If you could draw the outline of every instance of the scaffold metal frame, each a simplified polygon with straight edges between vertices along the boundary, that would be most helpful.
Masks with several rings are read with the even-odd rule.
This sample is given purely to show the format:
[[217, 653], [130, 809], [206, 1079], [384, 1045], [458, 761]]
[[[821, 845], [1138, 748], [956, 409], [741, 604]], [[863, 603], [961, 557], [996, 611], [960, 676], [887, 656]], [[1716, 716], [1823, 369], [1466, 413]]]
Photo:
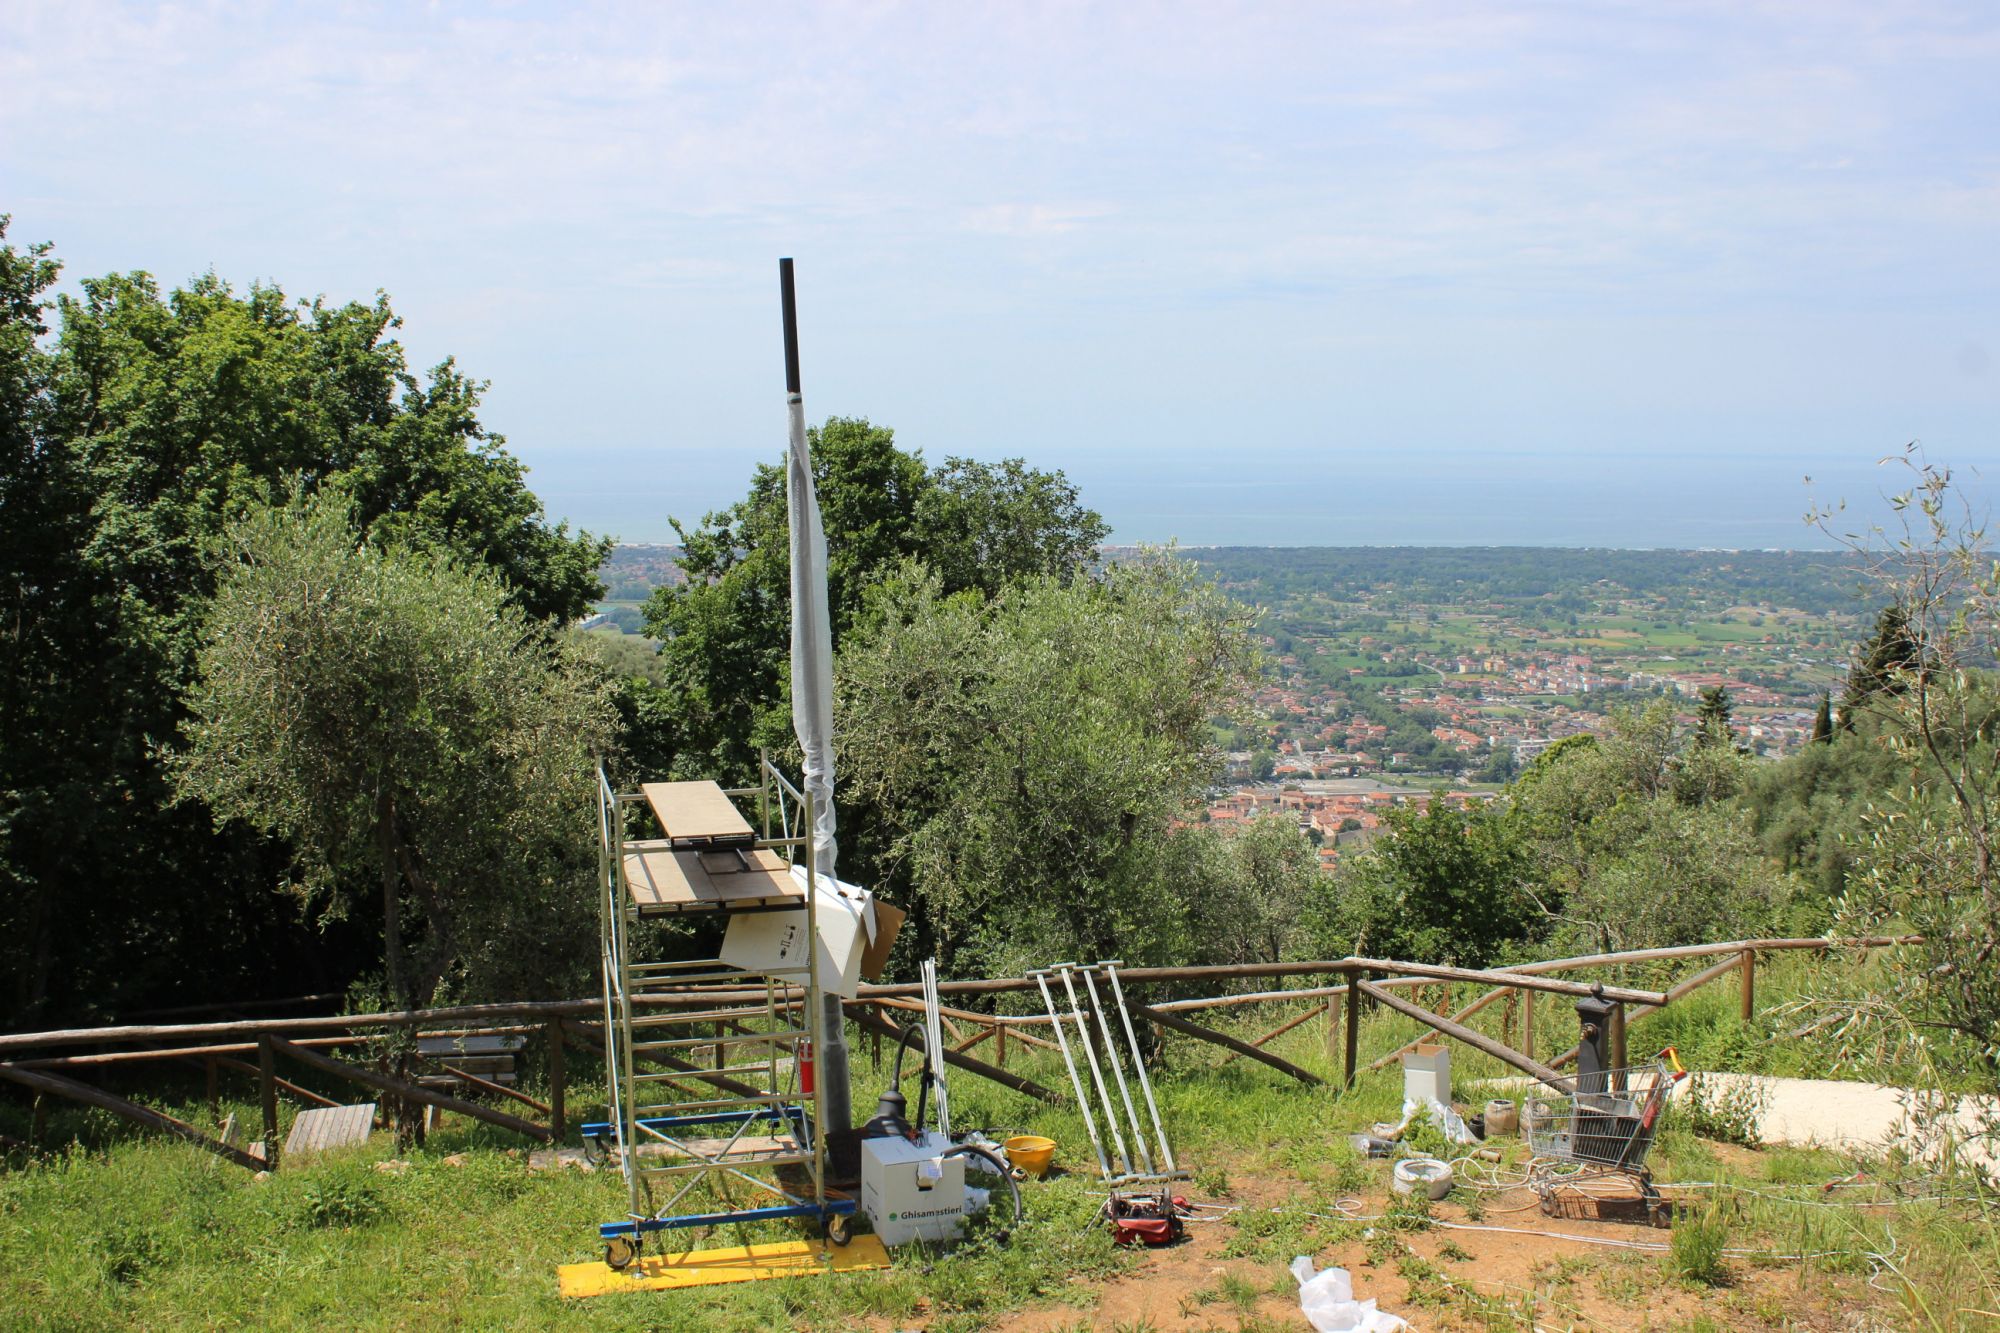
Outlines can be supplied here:
[[[830, 1196], [826, 1186], [825, 1081], [808, 1079], [810, 1053], [824, 1050], [817, 881], [813, 874], [812, 816], [807, 797], [760, 753], [756, 787], [707, 790], [756, 804], [756, 835], [717, 849], [703, 838], [680, 844], [672, 827], [659, 839], [634, 838], [630, 830], [650, 814], [664, 826], [669, 818], [649, 791], [618, 793], [598, 765], [600, 932], [609, 1120], [582, 1126], [583, 1137], [620, 1165], [628, 1192], [627, 1216], [598, 1227], [613, 1268], [632, 1262], [649, 1232], [793, 1218], [806, 1219], [836, 1243], [844, 1243], [855, 1200]], [[750, 972], [715, 957], [645, 958], [646, 922], [661, 918], [730, 918], [742, 912], [802, 910], [808, 939], [804, 967]], [[742, 866], [781, 866], [764, 872], [766, 883], [803, 865], [806, 886], [782, 900], [661, 903], [645, 884], [634, 890], [634, 867], [644, 879], [648, 856], [734, 857]], [[647, 994], [705, 988], [736, 992], [740, 998], [687, 1008], [643, 1004]], [[713, 1068], [691, 1063], [706, 1051], [714, 1051]], [[759, 1206], [741, 1206], [735, 1196], [750, 1190]], [[741, 1002], [743, 990], [761, 992], [761, 1001]], [[712, 1035], [692, 1031], [701, 1022], [715, 1025]], [[751, 1137], [757, 1127], [770, 1127], [769, 1136]]]

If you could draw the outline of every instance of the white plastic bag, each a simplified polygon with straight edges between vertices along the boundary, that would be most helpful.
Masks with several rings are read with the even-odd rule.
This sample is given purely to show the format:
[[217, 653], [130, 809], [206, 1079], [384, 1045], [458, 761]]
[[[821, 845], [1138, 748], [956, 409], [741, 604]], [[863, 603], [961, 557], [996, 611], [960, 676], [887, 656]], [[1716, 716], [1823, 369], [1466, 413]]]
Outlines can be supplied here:
[[1344, 1268], [1332, 1267], [1317, 1271], [1310, 1256], [1295, 1257], [1290, 1270], [1299, 1284], [1301, 1309], [1317, 1333], [1402, 1333], [1410, 1327], [1403, 1319], [1377, 1309], [1375, 1299], [1355, 1301], [1350, 1275]]

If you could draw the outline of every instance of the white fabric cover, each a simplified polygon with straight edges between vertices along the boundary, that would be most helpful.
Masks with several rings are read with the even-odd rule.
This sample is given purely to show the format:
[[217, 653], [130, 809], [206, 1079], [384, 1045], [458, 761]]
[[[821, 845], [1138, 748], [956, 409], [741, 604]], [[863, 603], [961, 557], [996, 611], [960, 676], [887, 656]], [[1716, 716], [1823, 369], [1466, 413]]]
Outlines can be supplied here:
[[1358, 1301], [1354, 1299], [1351, 1277], [1345, 1269], [1335, 1266], [1316, 1272], [1311, 1256], [1302, 1255], [1295, 1257], [1290, 1270], [1300, 1285], [1301, 1309], [1314, 1329], [1321, 1333], [1401, 1333], [1410, 1327], [1404, 1319], [1378, 1309], [1374, 1298]]

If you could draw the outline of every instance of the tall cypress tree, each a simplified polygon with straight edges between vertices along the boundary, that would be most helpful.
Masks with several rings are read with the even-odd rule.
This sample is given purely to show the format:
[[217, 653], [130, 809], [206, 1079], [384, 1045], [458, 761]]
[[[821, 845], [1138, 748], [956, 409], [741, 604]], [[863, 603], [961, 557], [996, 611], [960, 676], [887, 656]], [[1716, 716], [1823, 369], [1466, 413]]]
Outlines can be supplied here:
[[1817, 708], [1810, 740], [1814, 743], [1830, 744], [1833, 738], [1833, 727], [1830, 698], [1830, 691], [1822, 693]]
[[1891, 604], [1880, 613], [1872, 637], [1859, 647], [1844, 690], [1839, 719], [1841, 728], [1852, 731], [1859, 711], [1878, 694], [1898, 695], [1905, 687], [1898, 674], [1917, 668], [1921, 662], [1921, 650], [1909, 629], [1907, 616], [1901, 605]]
[[1734, 745], [1732, 721], [1733, 712], [1727, 689], [1721, 685], [1702, 688], [1700, 695], [1700, 704], [1697, 715], [1695, 745]]

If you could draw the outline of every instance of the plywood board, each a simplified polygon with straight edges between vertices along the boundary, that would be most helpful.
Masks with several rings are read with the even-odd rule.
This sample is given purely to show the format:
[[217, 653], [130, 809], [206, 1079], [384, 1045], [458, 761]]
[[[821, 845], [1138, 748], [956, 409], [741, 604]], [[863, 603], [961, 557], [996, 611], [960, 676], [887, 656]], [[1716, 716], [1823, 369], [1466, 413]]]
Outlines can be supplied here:
[[657, 1156], [666, 1159], [692, 1158], [741, 1165], [795, 1158], [809, 1149], [788, 1134], [762, 1136], [745, 1136], [732, 1142], [727, 1137], [697, 1138], [680, 1138], [676, 1145], [642, 1142], [639, 1149], [642, 1159], [649, 1147], [658, 1148]]
[[368, 1103], [333, 1107], [315, 1108], [300, 1112], [294, 1120], [280, 1160], [293, 1161], [312, 1153], [365, 1143], [373, 1126], [377, 1104]]
[[629, 892], [642, 915], [679, 912], [781, 905], [800, 901], [805, 894], [781, 856], [767, 850], [705, 852], [676, 849], [665, 840], [628, 843], [623, 869]]
[[556, 1270], [561, 1296], [579, 1298], [626, 1291], [679, 1289], [717, 1284], [889, 1268], [889, 1255], [877, 1236], [858, 1235], [845, 1247], [798, 1241], [680, 1252], [644, 1257], [620, 1272], [600, 1262], [563, 1265]]
[[641, 790], [673, 848], [691, 848], [705, 846], [747, 846], [755, 841], [753, 829], [718, 783], [709, 781], [642, 783]]

